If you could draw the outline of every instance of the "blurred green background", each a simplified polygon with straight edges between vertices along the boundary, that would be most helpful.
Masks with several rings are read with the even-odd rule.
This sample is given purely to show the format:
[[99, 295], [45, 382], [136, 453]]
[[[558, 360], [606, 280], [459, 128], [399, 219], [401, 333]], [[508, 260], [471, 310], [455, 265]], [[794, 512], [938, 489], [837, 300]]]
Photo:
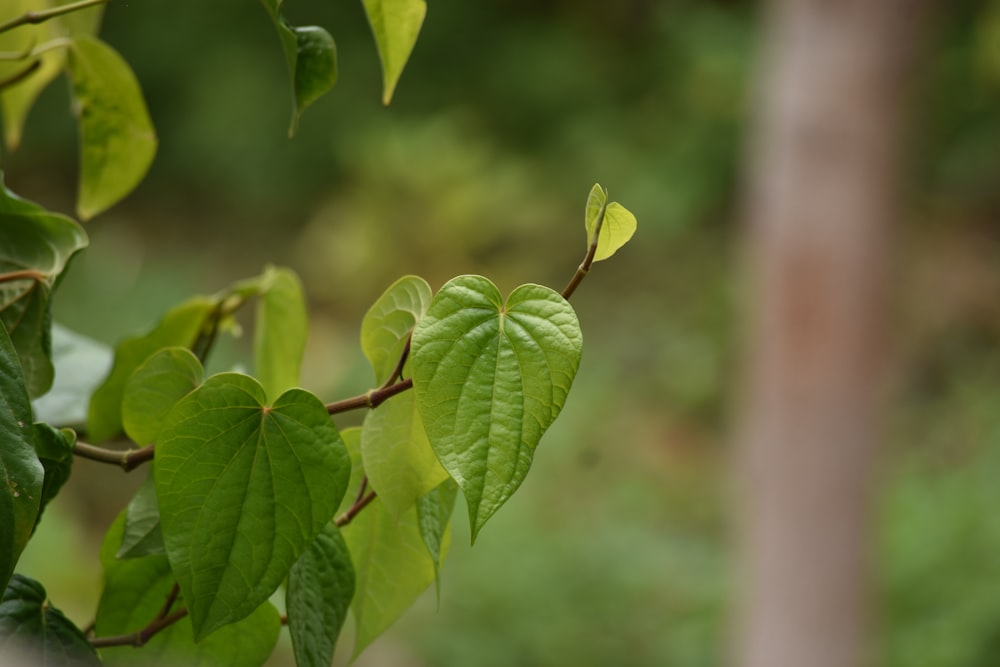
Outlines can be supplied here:
[[[739, 333], [739, 160], [752, 88], [760, 6], [737, 0], [546, 0], [431, 3], [424, 29], [389, 110], [381, 107], [379, 63], [360, 3], [294, 0], [285, 8], [292, 23], [325, 25], [337, 40], [342, 75], [335, 90], [306, 113], [295, 140], [286, 139], [291, 89], [274, 30], [260, 4], [249, 0], [184, 0], [158, 3], [112, 1], [102, 35], [128, 59], [142, 84], [161, 143], [151, 174], [128, 200], [88, 225], [92, 246], [74, 265], [57, 298], [54, 317], [68, 327], [109, 343], [150, 326], [165, 308], [195, 292], [212, 292], [275, 261], [301, 274], [311, 302], [312, 332], [303, 384], [329, 400], [367, 390], [372, 380], [357, 343], [361, 315], [386, 286], [403, 273], [421, 274], [436, 287], [457, 273], [484, 273], [505, 291], [528, 280], [562, 288], [584, 253], [583, 203], [595, 180], [638, 215], [640, 228], [631, 245], [594, 270], [574, 299], [587, 340], [583, 364], [564, 413], [543, 441], [526, 483], [470, 549], [464, 509], [456, 511], [454, 548], [444, 569], [440, 603], [431, 592], [358, 661], [359, 666], [717, 665], [726, 653], [726, 605], [731, 593], [726, 436]], [[1000, 651], [1000, 412], [1000, 0], [958, 0], [938, 6], [913, 88], [904, 223], [897, 231], [893, 396], [879, 490], [876, 664], [895, 667], [996, 665]], [[22, 560], [21, 569], [42, 579], [55, 603], [84, 625], [92, 616], [101, 582], [96, 548], [105, 529], [141, 478], [82, 460]], [[64, 81], [46, 91], [29, 121], [23, 147], [3, 160], [10, 188], [55, 210], [72, 211], [76, 175], [75, 132]], [[244, 341], [221, 350], [224, 364], [248, 359]], [[289, 664], [287, 640], [272, 664]]]

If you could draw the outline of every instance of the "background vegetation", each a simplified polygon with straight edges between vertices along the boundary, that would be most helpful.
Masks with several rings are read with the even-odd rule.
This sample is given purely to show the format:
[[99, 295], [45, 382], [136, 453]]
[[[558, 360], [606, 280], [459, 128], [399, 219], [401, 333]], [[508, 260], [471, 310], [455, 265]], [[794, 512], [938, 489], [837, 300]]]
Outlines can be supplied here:
[[[290, 20], [328, 25], [338, 42], [342, 78], [335, 89], [304, 116], [297, 139], [287, 141], [287, 72], [267, 14], [244, 0], [180, 0], [169, 4], [111, 2], [102, 35], [127, 58], [141, 82], [162, 142], [149, 177], [127, 201], [87, 226], [93, 242], [56, 298], [55, 319], [97, 339], [147, 327], [163, 308], [194, 291], [209, 292], [274, 260], [302, 274], [314, 313], [306, 387], [327, 393], [354, 393], [371, 385], [356, 339], [362, 312], [397, 275], [417, 272], [437, 287], [448, 276], [472, 271], [489, 276], [505, 291], [526, 279], [560, 287], [579, 259], [580, 194], [597, 178], [642, 221], [639, 235], [618, 261], [599, 266], [576, 298], [588, 344], [575, 391], [535, 458], [535, 471], [470, 552], [462, 520], [443, 577], [440, 604], [431, 593], [359, 661], [363, 665], [715, 665], [725, 651], [725, 602], [729, 593], [726, 455], [728, 393], [735, 375], [731, 332], [740, 300], [738, 241], [739, 152], [754, 64], [757, 6], [750, 2], [662, 0], [434, 3], [389, 111], [381, 107], [378, 63], [360, 3], [298, 0], [286, 8]], [[897, 256], [895, 403], [882, 476], [880, 666], [991, 665], [1000, 646], [1000, 526], [991, 513], [1000, 498], [1000, 188], [1000, 1], [960, 0], [938, 8], [913, 102], [908, 217]], [[81, 625], [91, 619], [99, 585], [96, 542], [139, 480], [81, 460], [70, 489], [58, 498], [18, 567], [44, 581], [53, 599]], [[66, 89], [54, 85], [33, 112], [21, 150], [3, 158], [9, 186], [24, 196], [70, 212], [76, 171]], [[234, 344], [220, 363], [237, 363], [246, 353]]]

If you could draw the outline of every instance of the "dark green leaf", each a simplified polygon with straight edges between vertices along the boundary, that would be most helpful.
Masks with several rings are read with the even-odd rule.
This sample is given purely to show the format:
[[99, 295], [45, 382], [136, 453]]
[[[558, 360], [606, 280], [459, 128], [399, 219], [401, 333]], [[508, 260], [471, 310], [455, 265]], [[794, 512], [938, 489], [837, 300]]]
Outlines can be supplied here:
[[[190, 618], [183, 618], [156, 635], [140, 650], [127, 646], [102, 649], [102, 658], [106, 665], [135, 666], [137, 659], [146, 667], [251, 667], [263, 664], [274, 649], [280, 630], [280, 618], [271, 603], [264, 603], [242, 621], [219, 629], [195, 644]], [[175, 581], [166, 557], [161, 555], [120, 561], [114, 556], [123, 535], [124, 517], [120, 514], [106, 535], [101, 551], [101, 561], [105, 571], [104, 586], [97, 612], [95, 630], [98, 636], [131, 634], [144, 628], [154, 619], [164, 605]], [[184, 607], [184, 598], [175, 600], [172, 611]]]
[[45, 393], [52, 384], [50, 297], [56, 281], [73, 254], [87, 245], [87, 237], [81, 226], [67, 217], [51, 213], [36, 204], [17, 197], [3, 185], [0, 172], [0, 320], [5, 326], [18, 354], [30, 396], [37, 397]]
[[41, 520], [43, 509], [58, 493], [70, 476], [73, 462], [73, 447], [76, 441], [76, 433], [69, 429], [58, 430], [47, 424], [36, 422], [33, 426], [35, 451], [44, 469], [44, 478], [41, 494], [39, 510], [36, 518], [35, 525]]
[[427, 435], [441, 463], [458, 484], [467, 500], [473, 540], [484, 524], [521, 484], [532, 462], [533, 453], [541, 437], [560, 412], [579, 365], [583, 337], [573, 308], [557, 293], [539, 285], [524, 285], [515, 289], [505, 303], [493, 283], [480, 276], [462, 276], [449, 281], [434, 298], [426, 315], [418, 323], [412, 336], [414, 392]]
[[426, 311], [432, 297], [432, 290], [422, 278], [410, 275], [401, 278], [391, 285], [370, 308], [363, 319], [361, 329], [361, 346], [375, 372], [375, 382], [380, 384], [386, 381], [397, 365], [413, 327]]
[[156, 494], [154, 478], [152, 468], [149, 474], [129, 503], [125, 512], [125, 525], [120, 545], [115, 555], [120, 559], [134, 558], [165, 553], [160, 524], [159, 509]]
[[181, 347], [171, 347], [160, 350], [147, 359], [132, 373], [125, 385], [121, 410], [123, 426], [127, 435], [135, 442], [144, 445], [154, 442], [169, 412], [180, 399], [201, 384], [203, 377], [203, 366], [189, 349]]
[[23, 549], [33, 530], [39, 510], [43, 487], [44, 469], [35, 452], [31, 409], [16, 353], [4, 327], [0, 321], [0, 527], [0, 583], [6, 584]]
[[373, 32], [383, 71], [383, 104], [389, 105], [400, 76], [414, 47], [425, 17], [427, 8], [425, 0], [364, 0], [364, 5], [369, 23]]
[[122, 432], [122, 402], [126, 383], [134, 371], [150, 357], [162, 348], [178, 346], [190, 348], [199, 338], [202, 331], [218, 304], [218, 299], [200, 296], [191, 299], [171, 309], [151, 331], [142, 336], [124, 339], [116, 348], [114, 364], [110, 374], [93, 395], [89, 404], [87, 428], [88, 439], [95, 443], [101, 443]]
[[288, 622], [297, 667], [329, 667], [332, 661], [337, 640], [354, 594], [355, 576], [348, 548], [336, 525], [331, 523], [321, 532], [292, 568], [288, 580], [286, 599]]
[[80, 218], [86, 220], [111, 207], [135, 188], [145, 175], [156, 153], [157, 141], [140, 88], [131, 69], [121, 56], [105, 43], [93, 37], [79, 36], [74, 39], [69, 50], [68, 69], [72, 82], [74, 105], [79, 117], [81, 144], [80, 184], [77, 211]]
[[295, 273], [285, 268], [268, 267], [261, 277], [261, 295], [258, 304], [254, 344], [255, 350], [255, 368], [257, 377], [265, 389], [267, 397], [276, 397], [286, 390], [299, 384], [301, 365], [306, 343], [308, 325], [305, 301], [301, 283]]
[[109, 346], [69, 330], [53, 322], [52, 331], [52, 360], [55, 367], [55, 378], [51, 388], [45, 395], [32, 402], [36, 420], [65, 426], [85, 424], [87, 414], [87, 404], [91, 395], [111, 369], [114, 354]]
[[81, 631], [47, 600], [46, 592], [38, 582], [18, 574], [13, 576], [7, 586], [0, 607], [0, 665], [30, 665], [34, 667], [87, 667], [100, 665], [97, 655]]
[[264, 390], [252, 377], [229, 373], [214, 376], [175, 405], [159, 437], [154, 464], [164, 543], [174, 571], [189, 604], [196, 638], [200, 639], [217, 628], [243, 618], [265, 601], [277, 588], [306, 547], [333, 516], [343, 496], [350, 472], [349, 456], [321, 400], [299, 388], [287, 391], [271, 406], [266, 406]]

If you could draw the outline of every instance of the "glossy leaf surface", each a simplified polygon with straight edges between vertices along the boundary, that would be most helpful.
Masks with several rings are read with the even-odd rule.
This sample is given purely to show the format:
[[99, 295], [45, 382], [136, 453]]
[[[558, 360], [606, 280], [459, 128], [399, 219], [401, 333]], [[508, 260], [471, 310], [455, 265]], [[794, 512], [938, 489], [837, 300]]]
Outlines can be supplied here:
[[355, 574], [348, 548], [336, 524], [329, 523], [291, 569], [288, 580], [286, 599], [288, 622], [297, 667], [328, 667], [332, 662], [336, 644], [354, 594]]
[[154, 442], [169, 412], [180, 399], [201, 384], [204, 372], [201, 364], [191, 351], [182, 347], [170, 347], [158, 351], [142, 363], [131, 375], [125, 385], [122, 402], [122, 421], [125, 432], [134, 442], [144, 445]]
[[33, 398], [44, 394], [52, 384], [50, 298], [55, 282], [72, 256], [88, 244], [87, 236], [81, 226], [67, 217], [51, 213], [38, 205], [18, 197], [4, 186], [0, 177], [0, 320], [5, 326], [18, 354], [29, 393]]
[[383, 104], [389, 105], [399, 79], [416, 43], [427, 9], [426, 2], [422, 0], [364, 0], [365, 11], [374, 36], [382, 67], [383, 77]]
[[427, 435], [441, 463], [458, 484], [468, 503], [473, 540], [484, 524], [519, 486], [528, 472], [539, 439], [560, 412], [577, 370], [582, 350], [582, 334], [574, 311], [565, 299], [551, 289], [534, 284], [516, 288], [505, 302], [492, 282], [480, 276], [462, 276], [449, 281], [434, 298], [426, 315], [416, 326], [413, 336], [413, 378], [418, 407]]
[[[607, 190], [595, 183], [588, 197], [585, 214], [585, 222], [588, 238], [588, 246], [592, 244], [595, 232], [599, 234], [594, 261], [599, 261], [609, 258], [629, 241], [637, 229], [637, 220], [633, 214], [617, 202], [607, 203]], [[598, 232], [598, 222], [601, 226]]]
[[92, 37], [81, 36], [74, 39], [68, 53], [68, 69], [72, 82], [74, 105], [79, 117], [81, 144], [81, 166], [77, 213], [81, 219], [87, 220], [109, 208], [131, 192], [146, 174], [156, 152], [157, 140], [139, 85], [130, 67], [120, 55], [104, 42]]
[[[263, 664], [274, 649], [280, 630], [280, 618], [271, 603], [264, 603], [242, 621], [223, 627], [195, 644], [190, 617], [181, 619], [157, 634], [139, 650], [128, 646], [102, 649], [102, 660], [109, 666], [141, 664], [150, 667], [248, 667]], [[134, 633], [146, 627], [164, 605], [175, 581], [166, 556], [156, 555], [128, 560], [118, 560], [115, 555], [123, 536], [124, 518], [120, 514], [106, 535], [101, 550], [101, 560], [104, 570], [104, 587], [96, 615], [95, 632], [99, 637]], [[185, 600], [181, 595], [174, 603], [172, 611], [185, 607]]]
[[34, 667], [95, 667], [101, 664], [95, 652], [80, 629], [69, 620], [48, 600], [45, 589], [37, 582], [21, 575], [14, 575], [6, 587], [0, 606], [0, 665], [30, 665]]
[[290, 389], [271, 406], [266, 406], [263, 388], [249, 376], [227, 373], [214, 376], [175, 405], [159, 437], [154, 465], [164, 545], [191, 612], [196, 638], [201, 638], [219, 627], [245, 617], [265, 601], [285, 578], [293, 564], [336, 511], [347, 485], [350, 468], [347, 452], [321, 401], [304, 390]]

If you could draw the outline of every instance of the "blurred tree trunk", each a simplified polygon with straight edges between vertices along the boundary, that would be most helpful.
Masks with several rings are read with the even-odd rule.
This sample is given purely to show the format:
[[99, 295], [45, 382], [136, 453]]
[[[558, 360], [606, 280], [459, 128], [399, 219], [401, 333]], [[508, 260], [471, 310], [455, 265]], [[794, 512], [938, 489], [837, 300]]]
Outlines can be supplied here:
[[774, 0], [767, 7], [753, 136], [749, 147], [746, 256], [748, 268], [746, 374], [737, 439], [741, 546], [741, 599], [736, 616], [735, 664], [741, 667], [847, 667], [868, 662], [866, 633], [870, 620], [867, 584], [872, 546], [872, 472], [877, 450], [886, 350], [886, 305], [906, 86], [923, 3], [910, 0]]

